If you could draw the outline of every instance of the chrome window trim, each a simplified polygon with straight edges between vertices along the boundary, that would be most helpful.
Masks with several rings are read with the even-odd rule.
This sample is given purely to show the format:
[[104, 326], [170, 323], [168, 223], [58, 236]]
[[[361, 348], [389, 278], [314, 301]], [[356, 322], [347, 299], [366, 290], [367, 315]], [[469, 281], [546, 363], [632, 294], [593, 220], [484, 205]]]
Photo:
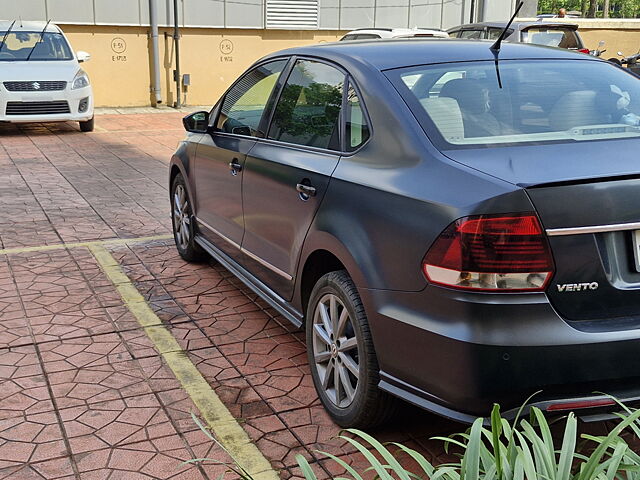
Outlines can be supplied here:
[[292, 276], [261, 258], [235, 242], [220, 232], [216, 229], [200, 219], [196, 217], [196, 221], [201, 225], [205, 227], [212, 232], [246, 255], [270, 270], [288, 280], [290, 282], [293, 278]]
[[619, 231], [624, 231], [640, 229], [640, 222], [633, 222], [631, 223], [627, 223], [603, 225], [578, 227], [547, 229], [546, 232], [548, 236], [558, 236], [582, 234], [586, 234], [601, 233]]

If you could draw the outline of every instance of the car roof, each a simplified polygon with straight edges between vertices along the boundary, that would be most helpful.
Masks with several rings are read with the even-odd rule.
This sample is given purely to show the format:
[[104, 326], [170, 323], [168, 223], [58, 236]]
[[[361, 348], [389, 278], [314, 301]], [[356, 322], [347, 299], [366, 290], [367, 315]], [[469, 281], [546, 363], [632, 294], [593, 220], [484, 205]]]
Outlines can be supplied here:
[[[545, 26], [560, 27], [564, 26], [573, 29], [578, 29], [578, 25], [572, 23], [553, 21], [514, 21], [511, 26], [510, 29], [520, 30], [524, 28], [535, 26]], [[505, 28], [508, 22], [506, 21], [495, 21], [493, 22], [482, 22], [460, 25], [447, 30], [449, 32], [464, 29], [471, 28], [484, 27]]]
[[397, 35], [406, 35], [426, 33], [426, 34], [435, 33], [441, 34], [446, 32], [440, 29], [412, 28], [413, 29], [407, 28], [361, 28], [348, 32], [347, 36], [348, 35], [359, 34], [379, 34], [384, 36], [388, 35], [389, 37]]
[[[488, 41], [430, 38], [415, 38], [413, 39], [395, 39], [359, 40], [343, 42], [322, 43], [310, 46], [292, 48], [271, 54], [265, 58], [287, 55], [299, 55], [320, 57], [340, 63], [349, 63], [358, 62], [364, 65], [369, 65], [379, 70], [384, 70], [415, 65], [469, 61], [495, 60], [495, 56], [490, 49], [492, 42]], [[504, 42], [499, 53], [499, 59], [567, 59], [600, 61], [595, 57], [590, 56], [564, 49], [528, 44]]]
[[[25, 21], [18, 19], [16, 19], [14, 24], [14, 20], [0, 20], [0, 31], [5, 32], [10, 26], [12, 32], [17, 31], [39, 32], [43, 30], [48, 23], [44, 21]], [[61, 32], [58, 26], [51, 22], [50, 21], [47, 27], [47, 32]], [[13, 26], [11, 26], [13, 22]]]

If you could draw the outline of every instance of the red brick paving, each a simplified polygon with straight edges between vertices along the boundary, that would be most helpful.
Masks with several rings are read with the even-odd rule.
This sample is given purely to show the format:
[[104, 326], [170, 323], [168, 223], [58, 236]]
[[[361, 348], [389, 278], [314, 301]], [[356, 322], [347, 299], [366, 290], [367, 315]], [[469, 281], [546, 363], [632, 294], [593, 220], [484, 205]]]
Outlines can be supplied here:
[[[184, 460], [206, 457], [227, 460], [220, 449], [200, 432], [190, 416], [196, 409], [86, 248], [0, 255], [0, 479], [216, 479], [225, 469], [218, 465], [180, 466]], [[284, 479], [301, 477], [294, 455], [301, 454], [313, 461], [319, 478], [328, 478], [343, 472], [315, 451], [327, 451], [357, 465], [363, 461], [348, 443], [334, 439], [339, 431], [319, 404], [307, 366], [303, 334], [291, 326], [222, 267], [215, 265], [188, 265], [180, 259], [170, 241], [157, 241], [138, 245], [110, 247], [111, 253], [225, 404]], [[174, 147], [183, 134], [179, 114], [97, 116], [97, 132], [83, 135], [71, 124], [13, 126], [0, 124], [0, 195], [4, 207], [0, 212], [0, 247], [9, 248], [170, 233], [169, 204], [167, 200], [167, 164]], [[429, 441], [429, 436], [457, 431], [460, 426], [407, 406], [392, 427], [374, 432], [379, 439], [405, 442], [434, 460], [443, 454], [440, 444]]]

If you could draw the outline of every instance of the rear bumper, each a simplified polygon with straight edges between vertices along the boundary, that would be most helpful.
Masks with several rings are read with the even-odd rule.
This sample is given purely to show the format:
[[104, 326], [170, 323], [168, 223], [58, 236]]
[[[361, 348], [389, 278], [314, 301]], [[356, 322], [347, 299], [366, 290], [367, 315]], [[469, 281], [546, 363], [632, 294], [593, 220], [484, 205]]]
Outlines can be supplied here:
[[[91, 86], [71, 91], [68, 86], [65, 90], [58, 91], [28, 92], [10, 92], [3, 88], [0, 88], [0, 121], [15, 123], [42, 122], [79, 121], [86, 121], [91, 119], [94, 114], [94, 104]], [[28, 104], [32, 102], [67, 102], [69, 107], [69, 113], [52, 113], [30, 112], [27, 114], [9, 114], [7, 107], [10, 102], [18, 102]], [[86, 109], [80, 111], [80, 105], [83, 101], [87, 103]]]
[[381, 371], [381, 387], [429, 410], [463, 421], [469, 421], [478, 416], [488, 416], [494, 403], [499, 403], [503, 411], [515, 410], [531, 395], [540, 391], [532, 401], [545, 405], [571, 399], [594, 396], [594, 392], [604, 392], [625, 400], [636, 400], [640, 393], [640, 330], [585, 332], [566, 322], [556, 314], [544, 294], [525, 294], [503, 295], [459, 292], [437, 287], [427, 287], [424, 291], [415, 293], [369, 290], [361, 291], [370, 322]]

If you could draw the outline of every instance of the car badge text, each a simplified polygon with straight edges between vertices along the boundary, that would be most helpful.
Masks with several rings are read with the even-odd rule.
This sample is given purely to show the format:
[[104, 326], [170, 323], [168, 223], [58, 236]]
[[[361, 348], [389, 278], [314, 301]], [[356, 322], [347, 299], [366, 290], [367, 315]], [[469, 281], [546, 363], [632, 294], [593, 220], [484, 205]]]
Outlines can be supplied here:
[[580, 283], [558, 284], [556, 285], [559, 292], [576, 292], [588, 290], [594, 290], [598, 289], [599, 285], [597, 282], [588, 282], [586, 283]]
[[39, 90], [40, 88], [40, 84], [38, 82], [34, 82], [32, 85], [35, 90]]

